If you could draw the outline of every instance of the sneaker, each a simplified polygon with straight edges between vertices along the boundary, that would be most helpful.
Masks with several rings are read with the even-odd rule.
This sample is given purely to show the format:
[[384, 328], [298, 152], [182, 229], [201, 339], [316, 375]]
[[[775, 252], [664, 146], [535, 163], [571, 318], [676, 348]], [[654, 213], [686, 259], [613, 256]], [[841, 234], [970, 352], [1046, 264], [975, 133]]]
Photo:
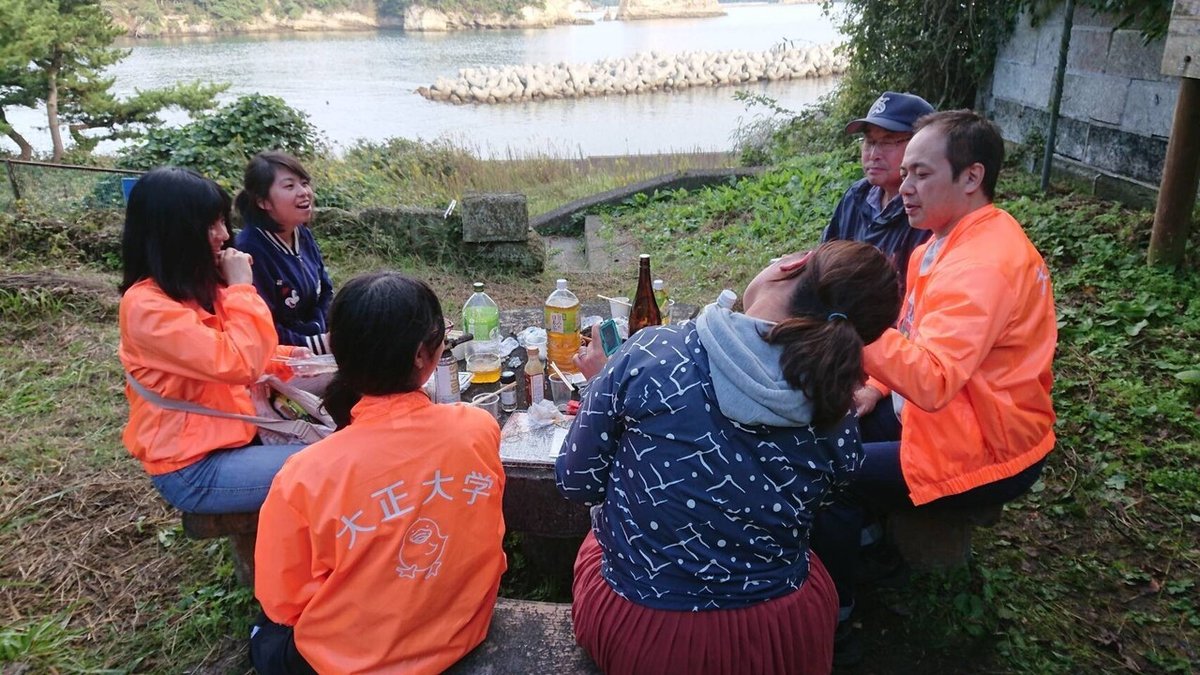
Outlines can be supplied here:
[[852, 620], [839, 621], [834, 638], [834, 647], [833, 666], [838, 667], [848, 667], [860, 664], [864, 658], [864, 650], [861, 637], [861, 633]]

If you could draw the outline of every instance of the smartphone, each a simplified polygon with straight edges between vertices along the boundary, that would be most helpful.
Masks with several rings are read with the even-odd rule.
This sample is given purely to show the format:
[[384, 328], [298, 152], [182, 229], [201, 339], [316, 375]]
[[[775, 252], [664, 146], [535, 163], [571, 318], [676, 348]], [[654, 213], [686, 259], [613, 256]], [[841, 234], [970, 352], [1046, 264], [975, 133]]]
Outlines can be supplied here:
[[601, 322], [599, 326], [599, 334], [602, 347], [606, 356], [610, 356], [618, 350], [622, 342], [614, 320], [610, 318]]

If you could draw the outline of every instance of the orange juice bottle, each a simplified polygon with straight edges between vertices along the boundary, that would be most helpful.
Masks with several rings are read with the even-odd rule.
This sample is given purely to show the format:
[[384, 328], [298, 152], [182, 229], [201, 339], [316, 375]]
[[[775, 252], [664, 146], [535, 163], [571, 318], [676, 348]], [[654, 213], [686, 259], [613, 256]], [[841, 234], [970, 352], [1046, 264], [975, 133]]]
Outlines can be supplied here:
[[578, 316], [580, 303], [577, 297], [567, 289], [567, 280], [557, 279], [556, 289], [546, 300], [544, 310], [545, 328], [547, 332], [547, 358], [566, 373], [579, 372], [572, 360], [580, 345]]

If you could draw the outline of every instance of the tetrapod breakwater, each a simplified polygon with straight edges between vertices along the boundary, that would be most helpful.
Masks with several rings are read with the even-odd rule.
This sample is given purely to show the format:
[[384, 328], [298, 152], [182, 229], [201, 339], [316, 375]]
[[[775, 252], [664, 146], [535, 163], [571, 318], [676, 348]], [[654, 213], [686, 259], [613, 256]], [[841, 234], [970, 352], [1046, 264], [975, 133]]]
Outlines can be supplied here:
[[426, 99], [456, 103], [494, 103], [633, 94], [705, 86], [739, 85], [754, 82], [829, 76], [842, 73], [847, 65], [847, 57], [838, 52], [834, 43], [804, 47], [780, 46], [764, 51], [690, 51], [668, 54], [653, 51], [620, 58], [610, 58], [587, 64], [555, 63], [460, 69], [456, 78], [438, 78], [431, 86], [418, 88], [417, 92]]

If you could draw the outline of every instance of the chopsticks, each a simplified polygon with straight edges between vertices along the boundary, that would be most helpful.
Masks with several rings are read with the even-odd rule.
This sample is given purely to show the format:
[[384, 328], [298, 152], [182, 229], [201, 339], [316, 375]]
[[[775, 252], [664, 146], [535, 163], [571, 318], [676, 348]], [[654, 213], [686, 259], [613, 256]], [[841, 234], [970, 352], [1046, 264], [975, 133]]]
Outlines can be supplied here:
[[626, 306], [633, 308], [632, 307], [632, 303], [620, 299], [597, 294], [598, 298]]
[[552, 359], [549, 362], [552, 368], [557, 375], [561, 378], [563, 382], [567, 384], [569, 390], [574, 391], [575, 387], [574, 385]]

